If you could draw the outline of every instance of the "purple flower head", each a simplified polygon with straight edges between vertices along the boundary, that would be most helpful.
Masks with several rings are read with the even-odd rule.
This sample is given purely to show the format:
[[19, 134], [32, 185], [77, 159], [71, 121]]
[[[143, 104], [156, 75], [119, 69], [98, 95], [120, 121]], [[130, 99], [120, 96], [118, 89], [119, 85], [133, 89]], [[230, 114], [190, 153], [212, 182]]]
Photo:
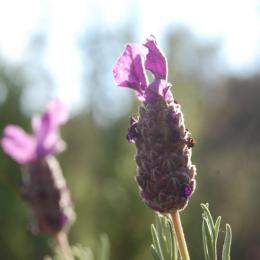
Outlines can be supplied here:
[[[159, 48], [154, 38], [149, 38], [143, 45], [131, 44], [127, 45], [123, 53], [116, 62], [113, 68], [116, 83], [120, 86], [131, 88], [135, 90], [139, 99], [143, 101], [139, 109], [139, 114], [137, 119], [132, 118], [127, 136], [128, 142], [136, 144], [136, 154], [135, 159], [137, 166], [137, 171], [136, 180], [142, 198], [146, 205], [156, 211], [163, 213], [171, 213], [185, 208], [196, 186], [195, 175], [196, 177], [196, 167], [192, 163], [191, 158], [192, 148], [195, 142], [184, 123], [184, 116], [181, 109], [181, 105], [175, 100], [170, 89], [171, 85], [167, 80], [167, 62], [163, 53]], [[148, 82], [146, 70], [150, 71], [153, 76], [152, 82]]]
[[26, 164], [45, 157], [48, 155], [53, 155], [65, 149], [65, 143], [61, 139], [59, 135], [59, 126], [63, 124], [67, 121], [68, 117], [68, 111], [65, 105], [60, 101], [56, 98], [50, 102], [47, 106], [46, 110], [42, 116], [33, 116], [32, 121], [33, 134], [31, 135], [27, 134], [23, 129], [18, 126], [14, 125], [9, 125], [5, 127], [1, 143], [4, 151], [20, 164]]
[[[115, 80], [118, 86], [127, 87], [131, 88], [136, 90], [137, 96], [141, 101], [146, 101], [151, 98], [155, 95], [163, 97], [166, 102], [173, 100], [171, 91], [170, 90], [170, 85], [167, 81], [167, 62], [165, 57], [161, 50], [159, 49], [155, 40], [152, 36], [142, 45], [134, 44], [128, 44], [120, 57], [118, 58], [113, 67], [113, 72]], [[153, 82], [149, 84], [146, 72], [145, 70], [149, 70], [153, 74], [154, 78]]]

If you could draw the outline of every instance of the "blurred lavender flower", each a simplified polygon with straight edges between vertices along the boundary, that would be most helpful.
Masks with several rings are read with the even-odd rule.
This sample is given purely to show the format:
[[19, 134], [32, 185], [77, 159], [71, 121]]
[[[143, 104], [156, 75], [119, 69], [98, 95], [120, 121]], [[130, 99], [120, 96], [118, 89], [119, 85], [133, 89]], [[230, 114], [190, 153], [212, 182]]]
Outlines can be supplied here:
[[33, 116], [32, 121], [33, 135], [26, 134], [23, 129], [18, 126], [13, 125], [9, 125], [5, 127], [3, 137], [1, 141], [2, 146], [5, 152], [9, 155], [20, 164], [25, 164], [33, 162], [43, 158], [49, 155], [53, 155], [65, 149], [65, 143], [60, 139], [58, 130], [60, 125], [64, 124], [68, 118], [68, 112], [66, 106], [57, 99], [54, 99], [49, 103], [45, 112], [42, 116]]
[[57, 234], [66, 227], [66, 228], [75, 220], [75, 215], [69, 191], [59, 165], [53, 155], [65, 149], [65, 143], [60, 139], [59, 132], [59, 126], [65, 123], [68, 118], [68, 112], [66, 106], [57, 99], [53, 99], [48, 105], [45, 112], [42, 116], [33, 116], [32, 121], [33, 135], [26, 134], [23, 129], [18, 126], [13, 125], [9, 125], [5, 127], [1, 143], [4, 151], [20, 164], [24, 166], [25, 171], [22, 177], [21, 190], [22, 197], [26, 203], [30, 206], [37, 223], [40, 230], [53, 234]]
[[[125, 49], [122, 54], [117, 60], [113, 67], [113, 72], [116, 83], [120, 86], [130, 88], [135, 90], [138, 98], [143, 103], [139, 111], [139, 118], [131, 118], [130, 127], [128, 130], [127, 138], [130, 143], [135, 143], [137, 148], [136, 161], [138, 168], [136, 180], [140, 189], [141, 196], [146, 204], [154, 210], [165, 213], [170, 213], [184, 208], [193, 192], [195, 188], [195, 182], [196, 168], [191, 162], [191, 148], [195, 143], [188, 130], [185, 128], [183, 115], [181, 111], [181, 107], [174, 99], [170, 89], [171, 85], [167, 80], [167, 62], [164, 55], [157, 45], [155, 39], [151, 36], [143, 45], [135, 44], [127, 44]], [[149, 84], [147, 75], [145, 70], [149, 70], [154, 76], [153, 81]]]

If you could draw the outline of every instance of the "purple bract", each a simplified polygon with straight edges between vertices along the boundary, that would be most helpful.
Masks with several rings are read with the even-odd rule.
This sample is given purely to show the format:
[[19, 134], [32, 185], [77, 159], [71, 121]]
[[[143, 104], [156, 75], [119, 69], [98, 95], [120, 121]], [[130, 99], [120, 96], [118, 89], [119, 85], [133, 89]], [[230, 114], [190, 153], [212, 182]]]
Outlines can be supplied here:
[[[164, 55], [157, 45], [155, 39], [151, 36], [143, 45], [133, 44], [128, 44], [120, 57], [118, 58], [113, 67], [113, 74], [116, 82], [119, 86], [131, 88], [135, 90], [138, 98], [142, 101], [146, 101], [154, 97], [152, 95], [158, 95], [163, 97], [167, 103], [173, 100], [172, 94], [170, 90], [170, 85], [167, 81], [167, 63], [166, 59]], [[145, 70], [149, 70], [153, 74], [154, 78], [153, 82], [149, 84], [147, 75]]]
[[67, 121], [68, 117], [68, 111], [65, 105], [60, 101], [56, 98], [50, 102], [47, 106], [46, 110], [42, 116], [33, 116], [32, 121], [33, 134], [31, 135], [27, 134], [21, 127], [14, 125], [9, 125], [5, 127], [2, 138], [1, 143], [4, 151], [9, 155], [16, 161], [21, 164], [26, 164], [45, 157], [48, 155], [53, 155], [65, 149], [65, 143], [61, 139], [59, 135], [59, 127]]
[[191, 186], [187, 184], [183, 186], [182, 193], [183, 197], [187, 198], [191, 196], [193, 190]]

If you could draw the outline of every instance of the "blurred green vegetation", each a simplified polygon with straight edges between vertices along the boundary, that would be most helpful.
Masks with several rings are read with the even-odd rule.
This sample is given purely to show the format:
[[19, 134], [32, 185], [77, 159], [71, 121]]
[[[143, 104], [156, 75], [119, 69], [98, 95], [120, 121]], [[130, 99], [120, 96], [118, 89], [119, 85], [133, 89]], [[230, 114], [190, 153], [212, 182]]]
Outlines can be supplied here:
[[[260, 228], [258, 222], [260, 210], [258, 206], [258, 192], [260, 188], [260, 166], [259, 162], [260, 138], [260, 118], [258, 114], [260, 110], [260, 76], [256, 75], [240, 78], [223, 72], [223, 65], [218, 55], [218, 44], [207, 44], [196, 41], [188, 31], [169, 32], [165, 35], [166, 51], [168, 58], [170, 80], [173, 84], [173, 92], [175, 97], [182, 105], [187, 125], [198, 143], [193, 150], [193, 161], [198, 167], [197, 189], [186, 210], [181, 213], [188, 245], [192, 259], [202, 259], [203, 253], [201, 234], [201, 217], [200, 202], [210, 202], [212, 215], [222, 215], [223, 221], [231, 224], [233, 234], [232, 259], [260, 259]], [[82, 52], [82, 59], [86, 64], [85, 88], [81, 93], [86, 96], [86, 104], [83, 110], [72, 118], [62, 129], [62, 136], [68, 146], [68, 150], [58, 156], [74, 200], [78, 219], [70, 231], [70, 240], [72, 244], [80, 244], [96, 249], [100, 233], [106, 232], [111, 239], [111, 260], [138, 260], [151, 259], [149, 248], [151, 243], [150, 226], [153, 220], [153, 212], [142, 203], [134, 179], [136, 165], [134, 161], [135, 147], [127, 143], [125, 137], [131, 113], [137, 113], [137, 103], [133, 97], [129, 105], [132, 109], [116, 107], [115, 103], [125, 102], [115, 99], [113, 92], [126, 91], [125, 89], [116, 89], [112, 80], [111, 71], [112, 64], [121, 52], [125, 43], [134, 40], [133, 34], [124, 30], [113, 32], [106, 32], [101, 29], [88, 34], [81, 44]], [[30, 221], [28, 210], [20, 199], [18, 187], [21, 172], [19, 166], [1, 151], [0, 165], [0, 259], [18, 260], [41, 259], [46, 255], [51, 255], [49, 238], [44, 235], [33, 236], [28, 228]], [[0, 66], [0, 132], [6, 124], [18, 124], [30, 131], [30, 120], [21, 110], [21, 97], [30, 77], [25, 68], [7, 66], [3, 60]]]

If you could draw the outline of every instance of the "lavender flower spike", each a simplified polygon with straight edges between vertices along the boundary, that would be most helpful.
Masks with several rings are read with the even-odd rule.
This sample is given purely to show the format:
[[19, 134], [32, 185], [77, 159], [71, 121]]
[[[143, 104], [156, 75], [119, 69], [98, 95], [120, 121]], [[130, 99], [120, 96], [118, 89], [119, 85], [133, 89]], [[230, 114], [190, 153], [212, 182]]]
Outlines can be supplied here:
[[[155, 210], [164, 213], [171, 213], [184, 208], [195, 189], [195, 182], [196, 168], [191, 161], [191, 149], [194, 143], [190, 133], [185, 127], [183, 114], [181, 110], [181, 106], [175, 101], [170, 89], [171, 85], [167, 80], [167, 62], [165, 56], [159, 48], [154, 38], [149, 38], [145, 43], [138, 48], [132, 44], [128, 44], [122, 55], [118, 58], [112, 70], [118, 75], [123, 75], [128, 79], [134, 78], [139, 81], [135, 82], [135, 86], [143, 86], [140, 78], [136, 77], [136, 72], [146, 77], [146, 70], [150, 70], [154, 77], [151, 83], [147, 82], [146, 86], [142, 88], [142, 104], [139, 110], [139, 118], [132, 121], [127, 136], [129, 142], [135, 143], [137, 150], [136, 156], [137, 170], [136, 180], [140, 190], [141, 195], [146, 205]], [[135, 66], [135, 57], [127, 54], [134, 52], [136, 57], [142, 57], [145, 66]], [[115, 76], [116, 83], [120, 86], [125, 86], [119, 77]], [[136, 90], [136, 88], [128, 84], [127, 86]], [[124, 68], [137, 68], [134, 70]]]
[[32, 122], [33, 134], [29, 136], [23, 129], [18, 126], [13, 125], [9, 125], [5, 127], [1, 143], [3, 150], [16, 161], [24, 166], [25, 171], [22, 177], [21, 187], [21, 194], [23, 199], [30, 207], [40, 230], [50, 233], [54, 235], [67, 228], [75, 220], [75, 215], [71, 199], [69, 190], [67, 186], [61, 170], [57, 161], [53, 156], [64, 149], [65, 143], [60, 139], [59, 132], [59, 126], [65, 123], [68, 118], [68, 112], [66, 106], [57, 99], [53, 99], [48, 105], [42, 116], [34, 116]]

